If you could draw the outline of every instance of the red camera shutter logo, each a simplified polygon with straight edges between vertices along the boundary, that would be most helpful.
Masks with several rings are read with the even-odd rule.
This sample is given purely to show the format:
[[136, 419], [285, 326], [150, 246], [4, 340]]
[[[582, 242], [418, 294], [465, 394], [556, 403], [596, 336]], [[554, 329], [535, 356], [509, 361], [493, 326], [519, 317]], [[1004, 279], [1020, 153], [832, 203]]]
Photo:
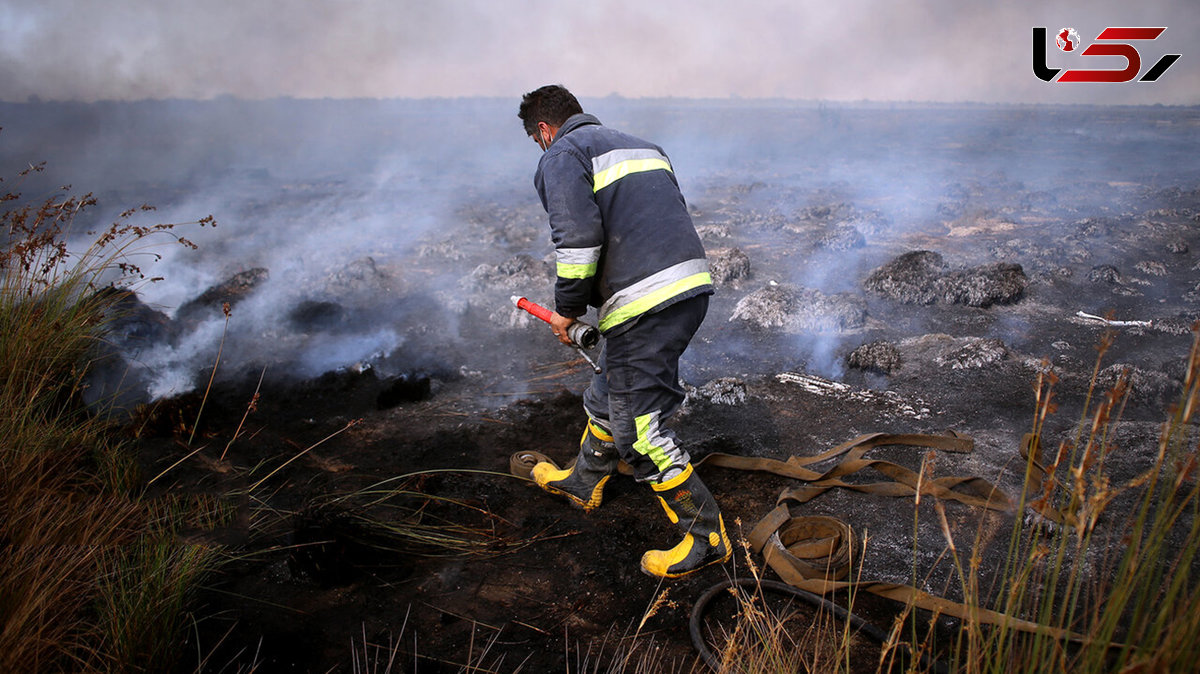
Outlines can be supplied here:
[[[1129, 41], [1151, 41], [1157, 39], [1167, 27], [1108, 27], [1099, 34], [1097, 41], [1080, 52], [1080, 56], [1120, 56], [1126, 60], [1125, 69], [1068, 69], [1055, 79], [1061, 69], [1046, 67], [1047, 31], [1045, 27], [1033, 27], [1033, 69], [1036, 76], [1046, 82], [1069, 83], [1077, 82], [1092, 83], [1121, 83], [1133, 81], [1141, 70], [1141, 55], [1137, 48], [1131, 45]], [[1154, 82], [1182, 55], [1178, 54], [1165, 54], [1137, 81]], [[1073, 51], [1077, 45], [1066, 37], [1075, 33], [1073, 29], [1064, 28], [1055, 36], [1056, 42], [1063, 51]]]

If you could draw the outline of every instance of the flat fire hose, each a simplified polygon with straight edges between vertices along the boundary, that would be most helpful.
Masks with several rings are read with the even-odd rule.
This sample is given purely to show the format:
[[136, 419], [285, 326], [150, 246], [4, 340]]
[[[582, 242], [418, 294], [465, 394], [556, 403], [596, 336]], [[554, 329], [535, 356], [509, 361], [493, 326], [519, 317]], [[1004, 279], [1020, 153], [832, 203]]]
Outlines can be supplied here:
[[[940, 614], [1032, 632], [1041, 632], [1062, 639], [1081, 639], [1067, 630], [1044, 626], [987, 609], [972, 607], [924, 592], [912, 586], [868, 580], [845, 581], [857, 539], [850, 525], [834, 517], [793, 515], [790, 504], [801, 504], [835, 487], [888, 496], [915, 496], [918, 492], [944, 500], [995, 510], [1013, 510], [1013, 504], [1007, 495], [982, 477], [943, 477], [922, 479], [918, 473], [892, 462], [864, 458], [872, 448], [888, 445], [904, 445], [964, 453], [973, 451], [973, 438], [952, 432], [948, 435], [875, 433], [863, 435], [813, 457], [791, 457], [787, 461], [711, 453], [698, 463], [735, 469], [763, 471], [808, 482], [804, 487], [785, 489], [777, 499], [777, 505], [750, 531], [750, 546], [780, 578], [793, 587], [820, 595], [851, 587]], [[844, 482], [841, 478], [870, 467], [892, 480], [865, 484]], [[819, 473], [805, 467], [842, 456], [836, 466]]]
[[[765, 472], [804, 481], [807, 485], [783, 490], [777, 499], [776, 506], [751, 531], [749, 541], [754, 551], [763, 555], [764, 561], [788, 585], [820, 596], [851, 587], [939, 614], [1077, 641], [1084, 637], [1064, 629], [1049, 627], [984, 608], [973, 607], [928, 593], [908, 585], [865, 580], [846, 580], [857, 540], [851, 526], [834, 517], [793, 515], [791, 504], [802, 504], [835, 487], [893, 497], [925, 495], [992, 510], [1011, 511], [1015, 506], [1004, 492], [981, 477], [922, 477], [917, 472], [893, 462], [866, 458], [866, 454], [875, 447], [890, 445], [922, 447], [958, 453], [973, 452], [974, 440], [968, 436], [952, 432], [946, 435], [876, 433], [863, 435], [812, 457], [793, 456], [786, 460], [712, 453], [695, 463], [739, 470]], [[515, 475], [528, 477], [534, 463], [550, 459], [536, 452], [523, 452], [513, 455], [509, 467]], [[868, 468], [883, 474], [889, 481], [851, 484], [840, 479]], [[841, 457], [839, 463], [820, 473], [808, 466]], [[1028, 440], [1022, 446], [1022, 456], [1028, 455]], [[1044, 468], [1035, 461], [1035, 469], [1045, 474]]]
[[510, 456], [510, 473], [518, 477], [526, 479], [531, 479], [531, 473], [532, 469], [537, 463], [546, 462], [553, 464], [557, 469], [557, 464], [545, 454], [530, 450], [515, 453]]
[[[531, 474], [533, 468], [537, 463], [544, 462], [549, 463], [554, 466], [556, 470], [560, 469], [559, 465], [552, 459], [543, 453], [531, 450], [517, 452], [510, 456], [510, 464], [509, 468], [512, 475], [526, 479], [532, 479]], [[618, 464], [618, 472], [625, 475], [633, 475], [632, 467], [621, 460]], [[568, 468], [574, 465], [575, 459], [573, 459], [564, 467]]]
[[1084, 638], [1063, 629], [1049, 627], [984, 608], [970, 606], [928, 593], [908, 585], [866, 580], [842, 580], [847, 574], [849, 566], [833, 566], [850, 557], [850, 550], [855, 543], [854, 535], [844, 523], [838, 523], [846, 529], [838, 532], [837, 541], [846, 548], [830, 555], [828, 568], [813, 563], [812, 540], [809, 535], [827, 536], [827, 532], [810, 524], [811, 517], [793, 516], [787, 503], [782, 503], [757, 524], [750, 534], [751, 549], [762, 554], [765, 562], [783, 581], [796, 588], [821, 595], [849, 588], [870, 593], [943, 615], [1030, 632], [1039, 632], [1061, 639], [1079, 640]]
[[[784, 491], [777, 501], [790, 500], [800, 503], [806, 502], [835, 487], [888, 496], [915, 496], [919, 484], [921, 493], [941, 499], [996, 510], [1012, 510], [1012, 505], [1006, 494], [984, 479], [977, 477], [942, 477], [922, 480], [918, 473], [892, 462], [864, 458], [868, 451], [878, 446], [901, 445], [924, 447], [960, 453], [972, 452], [974, 443], [969, 436], [953, 433], [947, 435], [874, 433], [860, 436], [820, 454], [809, 457], [794, 456], [785, 461], [756, 457], [747, 457], [718, 453], [710, 454], [697, 463], [741, 470], [762, 471], [803, 481], [810, 484]], [[890, 481], [865, 484], [843, 482], [840, 478], [857, 472], [870, 467], [887, 477]], [[806, 467], [842, 456], [840, 463], [823, 472], [816, 472]]]

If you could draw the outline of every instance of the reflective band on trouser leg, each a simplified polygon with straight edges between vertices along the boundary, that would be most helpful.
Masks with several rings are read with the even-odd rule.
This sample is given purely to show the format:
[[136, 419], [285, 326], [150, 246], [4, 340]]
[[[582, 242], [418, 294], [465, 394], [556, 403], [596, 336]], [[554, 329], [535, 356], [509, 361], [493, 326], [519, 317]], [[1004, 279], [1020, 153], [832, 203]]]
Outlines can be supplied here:
[[690, 290], [706, 285], [712, 285], [712, 279], [708, 269], [707, 260], [700, 258], [686, 261], [665, 269], [615, 293], [599, 310], [600, 330], [605, 331], [641, 315], [668, 300]]
[[630, 174], [656, 170], [673, 171], [666, 157], [653, 148], [616, 149], [592, 159], [592, 166], [594, 178], [593, 189], [596, 193]]
[[659, 419], [659, 412], [655, 411], [635, 418], [637, 437], [633, 447], [638, 453], [650, 459], [661, 474], [675, 466], [682, 470], [690, 461], [690, 455], [676, 444], [674, 435], [671, 431], [660, 426]]

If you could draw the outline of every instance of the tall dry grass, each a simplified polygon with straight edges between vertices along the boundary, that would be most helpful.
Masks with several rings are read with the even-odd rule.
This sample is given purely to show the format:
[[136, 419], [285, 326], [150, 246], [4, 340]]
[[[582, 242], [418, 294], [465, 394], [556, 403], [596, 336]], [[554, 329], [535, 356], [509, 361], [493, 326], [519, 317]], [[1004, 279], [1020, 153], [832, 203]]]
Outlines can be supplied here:
[[[112, 285], [145, 279], [136, 262], [163, 235], [185, 245], [193, 245], [173, 233], [174, 225], [137, 225], [132, 218], [147, 207], [123, 213], [117, 222], [99, 231], [77, 231], [82, 214], [96, 204], [94, 197], [57, 195], [32, 203], [11, 189], [0, 196], [0, 283], [0, 671], [159, 671], [169, 658], [166, 644], [177, 637], [182, 607], [200, 575], [216, 561], [216, 550], [185, 545], [172, 535], [172, 527], [133, 491], [135, 464], [108, 424], [80, 403], [89, 364], [115, 315], [121, 294]], [[18, 182], [42, 167], [36, 166], [16, 176]], [[79, 250], [72, 241], [85, 241]]]
[[[1177, 401], [1169, 407], [1154, 451], [1143, 457], [1121, 457], [1125, 465], [1141, 463], [1137, 475], [1117, 477], [1113, 468], [1115, 455], [1135, 449], [1117, 445], [1116, 437], [1130, 393], [1128, 378], [1122, 377], [1107, 390], [1099, 390], [1098, 375], [1112, 336], [1102, 340], [1081, 416], [1072, 434], [1055, 444], [1046, 439], [1047, 420], [1057, 411], [1056, 378], [1048, 368], [1037, 379], [1033, 425], [1026, 439], [1025, 478], [1018, 513], [1036, 513], [1016, 522], [999, 570], [990, 578], [984, 568], [981, 536], [965, 559], [951, 554], [968, 606], [993, 609], [1044, 627], [1034, 632], [967, 619], [947, 658], [955, 672], [1162, 672], [1193, 671], [1200, 660], [1200, 586], [1197, 582], [1197, 553], [1200, 543], [1200, 483], [1197, 478], [1200, 437], [1194, 416], [1200, 404], [1200, 328], [1197, 324], [1187, 360], [1183, 388]], [[949, 550], [955, 550], [949, 529], [943, 526]]]
[[1154, 451], [1140, 457], [1122, 457], [1121, 465], [1139, 465], [1136, 475], [1116, 477], [1114, 453], [1136, 451], [1115, 441], [1131, 391], [1126, 376], [1104, 391], [1098, 384], [1100, 369], [1113, 336], [1103, 339], [1078, 421], [1069, 437], [1048, 447], [1047, 421], [1058, 411], [1055, 390], [1058, 380], [1047, 367], [1036, 381], [1034, 418], [1027, 442], [1024, 482], [1012, 534], [996, 565], [982, 527], [973, 542], [955, 541], [940, 503], [934, 504], [945, 540], [944, 556], [953, 565], [970, 617], [994, 610], [1041, 627], [1033, 630], [971, 618], [959, 622], [950, 643], [934, 632], [935, 620], [919, 619], [913, 607], [904, 610], [874, 664], [853, 653], [848, 630], [825, 609], [798, 625], [788, 614], [765, 609], [762, 580], [734, 592], [737, 608], [718, 650], [702, 670], [745, 673], [899, 671], [1004, 674], [1012, 672], [1126, 673], [1195, 671], [1200, 658], [1200, 428], [1195, 419], [1200, 405], [1200, 323], [1188, 351], [1182, 392], [1168, 410]]

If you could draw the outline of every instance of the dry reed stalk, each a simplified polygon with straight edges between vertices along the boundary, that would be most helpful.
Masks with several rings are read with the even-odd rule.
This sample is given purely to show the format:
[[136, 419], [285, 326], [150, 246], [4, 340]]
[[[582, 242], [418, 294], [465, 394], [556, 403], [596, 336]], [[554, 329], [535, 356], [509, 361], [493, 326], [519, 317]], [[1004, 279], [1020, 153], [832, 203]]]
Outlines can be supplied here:
[[317, 442], [304, 449], [273, 470], [264, 477], [249, 487], [246, 492], [251, 492], [292, 462], [308, 453], [308, 452], [349, 429], [361, 422], [361, 419], [353, 419], [340, 429], [334, 432]]
[[265, 375], [266, 368], [264, 367], [260, 374], [256, 387], [243, 415], [231, 438], [220, 455], [217, 461], [223, 461], [226, 455], [233, 444], [241, 435], [241, 431], [249, 415], [257, 410], [257, 406], [260, 398], [260, 391], [262, 382]]

